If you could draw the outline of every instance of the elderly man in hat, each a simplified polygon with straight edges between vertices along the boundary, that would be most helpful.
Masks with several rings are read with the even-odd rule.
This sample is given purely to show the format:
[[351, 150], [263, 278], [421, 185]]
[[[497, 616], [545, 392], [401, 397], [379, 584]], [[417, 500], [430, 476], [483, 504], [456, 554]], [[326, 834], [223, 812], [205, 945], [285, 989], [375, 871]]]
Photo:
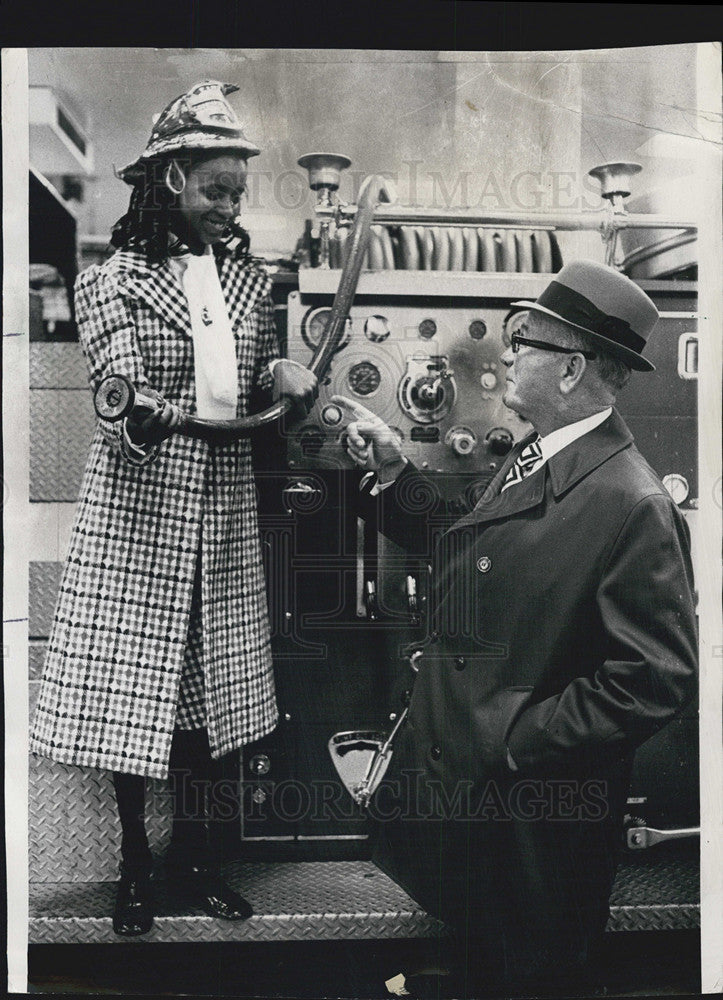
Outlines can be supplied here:
[[406, 722], [374, 805], [378, 822], [377, 862], [429, 911], [454, 927], [467, 983], [457, 984], [455, 997], [489, 982], [538, 983], [581, 971], [605, 926], [633, 754], [640, 744], [676, 715], [693, 694], [696, 674], [696, 635], [689, 537], [684, 518], [641, 453], [613, 404], [632, 371], [653, 372], [642, 351], [658, 317], [653, 303], [631, 280], [600, 264], [582, 260], [565, 266], [535, 302], [514, 303], [529, 312], [501, 359], [507, 370], [504, 404], [530, 422], [535, 430], [515, 446], [474, 509], [453, 522], [433, 486], [402, 455], [396, 438], [382, 421], [354, 402], [336, 397], [351, 413], [347, 449], [358, 464], [377, 473], [378, 485], [362, 491], [362, 507], [375, 508], [382, 532], [419, 556], [433, 548], [430, 633], [413, 658], [417, 671]]

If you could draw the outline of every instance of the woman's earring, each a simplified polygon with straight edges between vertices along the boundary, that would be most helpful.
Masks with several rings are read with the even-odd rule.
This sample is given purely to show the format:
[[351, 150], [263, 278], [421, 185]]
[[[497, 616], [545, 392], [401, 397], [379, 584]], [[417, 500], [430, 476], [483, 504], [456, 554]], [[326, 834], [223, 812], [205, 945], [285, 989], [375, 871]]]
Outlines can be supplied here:
[[186, 178], [175, 160], [172, 159], [165, 172], [164, 179], [166, 186], [174, 195], [179, 196], [185, 188], [186, 184]]

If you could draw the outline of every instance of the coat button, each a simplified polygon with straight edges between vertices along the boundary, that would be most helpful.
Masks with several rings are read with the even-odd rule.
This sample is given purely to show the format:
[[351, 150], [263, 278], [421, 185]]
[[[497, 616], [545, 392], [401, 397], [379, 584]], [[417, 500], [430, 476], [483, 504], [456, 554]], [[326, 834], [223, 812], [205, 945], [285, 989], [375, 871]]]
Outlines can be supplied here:
[[436, 761], [441, 758], [441, 748], [437, 743], [431, 747], [430, 751], [430, 755], [432, 759]]
[[477, 563], [477, 567], [480, 572], [485, 573], [489, 572], [492, 566], [492, 562], [489, 556], [483, 556], [478, 559]]
[[464, 656], [456, 656], [454, 662], [455, 667], [458, 671], [462, 671], [465, 667], [466, 663]]

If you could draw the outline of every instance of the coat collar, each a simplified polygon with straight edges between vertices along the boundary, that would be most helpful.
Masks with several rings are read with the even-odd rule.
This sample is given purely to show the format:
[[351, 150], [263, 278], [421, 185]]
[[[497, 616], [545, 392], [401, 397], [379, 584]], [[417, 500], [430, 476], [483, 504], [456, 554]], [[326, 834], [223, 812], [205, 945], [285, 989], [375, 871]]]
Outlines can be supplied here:
[[606, 461], [615, 454], [633, 443], [633, 436], [616, 409], [614, 408], [609, 417], [600, 425], [554, 455], [548, 462], [549, 472], [553, 493], [557, 499], [594, 469]]
[[[189, 335], [191, 331], [191, 321], [186, 296], [176, 268], [168, 259], [159, 264], [149, 263], [144, 255], [133, 251], [117, 251], [104, 266], [124, 290], [132, 296], [141, 300], [166, 321]], [[223, 259], [219, 276], [233, 330], [239, 322], [255, 305], [258, 299], [270, 291], [271, 280], [267, 273], [254, 263], [240, 265], [229, 255]]]
[[530, 433], [514, 447], [501, 468], [490, 483], [476, 507], [453, 527], [512, 516], [539, 505], [545, 497], [545, 484], [548, 476], [554, 497], [558, 498], [593, 470], [633, 442], [632, 434], [614, 408], [612, 414], [601, 424], [555, 454], [543, 467], [540, 474], [534, 474], [501, 494], [500, 490], [509, 469], [525, 446], [535, 436], [535, 432]]

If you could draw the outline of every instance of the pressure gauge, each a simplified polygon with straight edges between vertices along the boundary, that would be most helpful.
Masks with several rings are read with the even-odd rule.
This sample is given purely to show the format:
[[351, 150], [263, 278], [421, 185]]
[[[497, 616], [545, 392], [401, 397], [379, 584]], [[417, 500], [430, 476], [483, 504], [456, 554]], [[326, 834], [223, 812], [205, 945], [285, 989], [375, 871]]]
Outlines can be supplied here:
[[434, 319], [426, 318], [419, 323], [418, 328], [419, 336], [423, 339], [428, 340], [434, 337], [437, 332], [437, 325]]
[[665, 476], [662, 481], [675, 503], [679, 505], [683, 503], [688, 497], [690, 492], [689, 485], [685, 477], [680, 474], [674, 473]]
[[[302, 337], [307, 346], [313, 351], [317, 348], [320, 343], [332, 310], [327, 307], [310, 309], [303, 317], [301, 327]], [[348, 344], [351, 336], [351, 319], [347, 318], [343, 332], [336, 350], [340, 350]]]
[[347, 383], [352, 392], [359, 396], [368, 396], [374, 393], [378, 389], [381, 382], [381, 374], [376, 365], [371, 362], [363, 361], [352, 366], [347, 375]]

